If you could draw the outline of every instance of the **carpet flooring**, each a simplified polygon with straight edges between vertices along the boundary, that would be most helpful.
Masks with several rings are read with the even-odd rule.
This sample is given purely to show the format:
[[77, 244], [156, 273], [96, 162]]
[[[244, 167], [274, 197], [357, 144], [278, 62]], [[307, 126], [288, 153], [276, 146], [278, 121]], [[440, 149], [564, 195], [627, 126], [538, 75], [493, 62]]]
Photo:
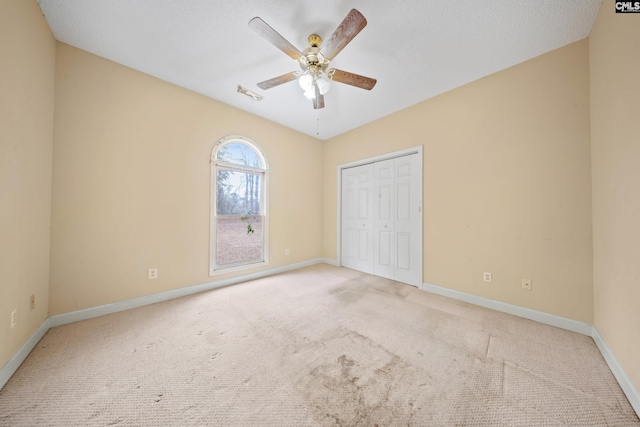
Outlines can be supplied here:
[[640, 422], [591, 338], [571, 332], [431, 294], [400, 283], [325, 264], [317, 265], [220, 289], [50, 329], [0, 393], [0, 426], [19, 426], [413, 426], [640, 426]]

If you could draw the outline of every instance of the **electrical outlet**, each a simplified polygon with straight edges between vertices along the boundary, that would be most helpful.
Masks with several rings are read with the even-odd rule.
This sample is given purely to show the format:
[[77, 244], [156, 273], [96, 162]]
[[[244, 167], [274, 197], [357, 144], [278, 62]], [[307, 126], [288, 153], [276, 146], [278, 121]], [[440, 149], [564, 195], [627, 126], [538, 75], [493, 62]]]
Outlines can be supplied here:
[[532, 290], [532, 280], [530, 279], [522, 279], [522, 289], [530, 291]]
[[29, 305], [30, 311], [34, 310], [35, 308], [35, 294], [33, 294], [30, 296]]
[[11, 313], [11, 320], [10, 324], [11, 328], [15, 327], [17, 322], [17, 309], [14, 309]]
[[148, 270], [148, 277], [150, 280], [153, 279], [157, 279], [158, 277], [158, 270], [157, 268], [153, 268]]
[[285, 251], [285, 255], [290, 255], [290, 249], [286, 249]]
[[492, 282], [492, 273], [490, 272], [484, 272], [483, 277], [483, 281], [486, 282]]

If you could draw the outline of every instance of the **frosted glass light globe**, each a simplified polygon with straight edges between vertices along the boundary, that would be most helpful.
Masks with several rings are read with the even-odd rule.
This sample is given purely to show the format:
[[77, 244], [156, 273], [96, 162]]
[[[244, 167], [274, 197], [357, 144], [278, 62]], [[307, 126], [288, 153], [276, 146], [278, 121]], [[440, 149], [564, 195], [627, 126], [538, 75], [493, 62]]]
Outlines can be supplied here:
[[299, 84], [302, 89], [306, 91], [307, 91], [313, 88], [313, 76], [310, 74], [306, 73], [299, 77]]

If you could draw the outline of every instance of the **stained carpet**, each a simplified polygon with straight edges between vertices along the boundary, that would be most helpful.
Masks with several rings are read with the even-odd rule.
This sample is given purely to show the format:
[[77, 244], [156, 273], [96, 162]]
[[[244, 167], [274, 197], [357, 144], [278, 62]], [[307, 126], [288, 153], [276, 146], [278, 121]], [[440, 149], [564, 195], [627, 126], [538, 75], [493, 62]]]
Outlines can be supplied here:
[[639, 420], [591, 338], [549, 326], [434, 295], [400, 283], [325, 264], [318, 265], [221, 289], [50, 329], [0, 393], [0, 426], [125, 426], [623, 426], [640, 426]]

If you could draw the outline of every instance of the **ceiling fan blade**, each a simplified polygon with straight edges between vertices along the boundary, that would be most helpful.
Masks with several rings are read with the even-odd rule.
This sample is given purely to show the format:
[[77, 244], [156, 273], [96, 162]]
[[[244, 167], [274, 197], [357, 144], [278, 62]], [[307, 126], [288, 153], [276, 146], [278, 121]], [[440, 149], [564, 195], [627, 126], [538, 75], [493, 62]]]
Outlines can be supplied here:
[[259, 17], [255, 17], [249, 21], [248, 26], [253, 30], [286, 54], [296, 61], [302, 56], [302, 53], [282, 36]]
[[294, 72], [291, 72], [256, 84], [261, 89], [266, 90], [285, 83], [289, 82], [298, 78], [298, 73]]
[[315, 85], [315, 96], [313, 99], [313, 103], [314, 109], [321, 109], [325, 107], [324, 102], [324, 96], [321, 94], [317, 85]]
[[322, 49], [323, 54], [327, 59], [332, 60], [367, 24], [367, 22], [363, 15], [356, 9], [352, 9], [331, 36]]
[[375, 79], [337, 69], [330, 69], [327, 74], [330, 79], [334, 81], [350, 85], [361, 88], [366, 90], [370, 90], [374, 87], [378, 80]]

